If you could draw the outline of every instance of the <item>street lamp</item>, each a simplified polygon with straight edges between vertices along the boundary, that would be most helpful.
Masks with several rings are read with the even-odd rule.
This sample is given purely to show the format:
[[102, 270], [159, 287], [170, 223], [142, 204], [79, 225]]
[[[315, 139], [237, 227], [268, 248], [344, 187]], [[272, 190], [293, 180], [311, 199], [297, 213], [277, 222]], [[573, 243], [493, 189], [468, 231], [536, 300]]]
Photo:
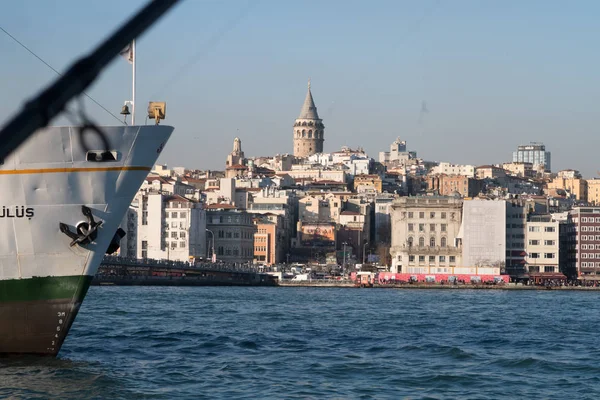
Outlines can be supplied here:
[[212, 236], [212, 240], [211, 255], [211, 259], [213, 262], [217, 260], [216, 259], [214, 249], [214, 234], [211, 230], [207, 229], [205, 230], [210, 233]]
[[347, 243], [345, 242], [343, 242], [343, 260], [342, 269], [343, 273], [345, 271], [346, 259], [346, 247]]

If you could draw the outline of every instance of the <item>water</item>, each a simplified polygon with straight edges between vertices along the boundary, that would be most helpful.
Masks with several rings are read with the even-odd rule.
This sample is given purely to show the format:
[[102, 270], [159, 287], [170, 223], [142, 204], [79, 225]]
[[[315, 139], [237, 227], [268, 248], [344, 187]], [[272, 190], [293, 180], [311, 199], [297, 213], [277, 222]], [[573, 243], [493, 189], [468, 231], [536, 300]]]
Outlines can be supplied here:
[[314, 288], [244, 288], [92, 287], [58, 359], [0, 359], [0, 398], [123, 399], [323, 399], [478, 399], [551, 398], [596, 399], [600, 397], [600, 351], [597, 345], [599, 292], [533, 291], [331, 289]]

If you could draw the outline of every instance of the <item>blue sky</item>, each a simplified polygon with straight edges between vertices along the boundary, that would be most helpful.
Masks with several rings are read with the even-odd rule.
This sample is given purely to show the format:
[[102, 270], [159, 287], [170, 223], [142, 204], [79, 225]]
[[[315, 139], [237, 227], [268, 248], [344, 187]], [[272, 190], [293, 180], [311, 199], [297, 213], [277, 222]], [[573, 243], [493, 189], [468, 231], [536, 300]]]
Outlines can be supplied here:
[[[374, 159], [398, 136], [408, 141], [408, 147], [427, 160], [478, 164], [510, 161], [516, 145], [542, 140], [552, 153], [552, 169], [577, 168], [587, 177], [596, 177], [600, 119], [600, 54], [598, 50], [600, 2], [590, 1], [337, 1], [215, 1], [185, 0], [138, 40], [138, 107], [144, 108], [148, 100], [167, 101], [167, 122], [177, 128], [160, 162], [202, 169], [222, 169], [235, 136], [240, 136], [246, 156], [292, 153], [292, 126], [305, 98], [307, 79], [311, 78], [314, 99], [325, 125], [325, 151], [334, 151], [343, 146], [363, 146]], [[4, 4], [0, 24], [58, 70], [63, 72], [76, 57], [86, 52], [143, 5], [142, 1], [23, 0]], [[0, 31], [2, 91], [0, 109], [3, 121], [43, 86], [55, 78], [54, 73]], [[131, 78], [129, 63], [116, 59], [87, 92], [115, 114], [130, 96]], [[114, 124], [114, 119], [86, 100], [86, 110], [99, 124]], [[420, 113], [425, 101], [428, 113]]]

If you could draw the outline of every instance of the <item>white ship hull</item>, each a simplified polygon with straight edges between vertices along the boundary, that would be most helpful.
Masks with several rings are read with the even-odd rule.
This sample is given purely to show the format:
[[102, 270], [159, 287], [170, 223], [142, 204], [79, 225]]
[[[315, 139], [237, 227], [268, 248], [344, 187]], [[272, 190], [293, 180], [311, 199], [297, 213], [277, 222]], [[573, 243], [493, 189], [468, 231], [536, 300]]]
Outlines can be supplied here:
[[[92, 161], [76, 128], [66, 127], [49, 128], [37, 132], [0, 164], [0, 290], [0, 353], [30, 353], [54, 355], [58, 352], [75, 317], [89, 285], [133, 197], [155, 162], [173, 130], [170, 126], [124, 126], [120, 127], [101, 127], [106, 143], [98, 135], [86, 131], [84, 139], [89, 149], [99, 154], [108, 149], [116, 157], [107, 161]], [[82, 206], [89, 207], [95, 222], [102, 222], [95, 234], [81, 243], [72, 245], [73, 238], [60, 231], [59, 224], [64, 223], [74, 235], [78, 226], [89, 221], [83, 213]]]

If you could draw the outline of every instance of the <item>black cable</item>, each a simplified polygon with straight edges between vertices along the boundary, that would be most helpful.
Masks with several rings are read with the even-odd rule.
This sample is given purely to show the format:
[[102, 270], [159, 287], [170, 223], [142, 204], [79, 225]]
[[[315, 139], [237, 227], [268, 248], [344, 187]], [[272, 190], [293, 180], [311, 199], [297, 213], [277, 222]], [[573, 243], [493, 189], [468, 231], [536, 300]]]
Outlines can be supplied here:
[[[4, 32], [8, 36], [44, 64], [58, 75], [61, 76], [63, 75], [48, 63], [16, 38], [1, 26], [0, 25], [0, 30]], [[81, 93], [101, 108], [120, 122], [122, 124], [126, 124], [120, 118], [115, 115], [89, 95], [85, 92]]]

